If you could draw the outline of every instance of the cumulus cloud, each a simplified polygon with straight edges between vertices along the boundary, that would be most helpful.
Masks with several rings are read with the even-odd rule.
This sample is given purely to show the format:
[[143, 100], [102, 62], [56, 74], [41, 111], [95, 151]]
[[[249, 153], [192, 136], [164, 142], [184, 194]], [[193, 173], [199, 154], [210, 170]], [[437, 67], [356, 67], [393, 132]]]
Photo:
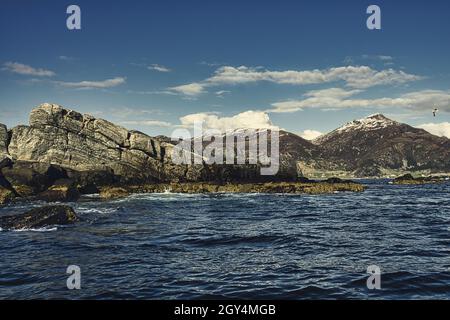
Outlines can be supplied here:
[[273, 109], [267, 111], [280, 113], [285, 112], [293, 112], [302, 110], [306, 108], [338, 109], [343, 108], [366, 107], [400, 107], [418, 111], [431, 110], [436, 107], [445, 112], [450, 112], [450, 91], [434, 90], [425, 90], [407, 93], [394, 98], [385, 97], [372, 99], [351, 98], [363, 91], [357, 89], [353, 90], [349, 90], [338, 88], [328, 89], [311, 91], [303, 95], [305, 99], [295, 100], [291, 100], [276, 102], [272, 104]]
[[193, 128], [195, 124], [201, 122], [204, 130], [215, 129], [224, 132], [241, 128], [258, 129], [279, 129], [279, 127], [274, 125], [271, 121], [268, 114], [262, 111], [255, 111], [249, 110], [230, 117], [220, 117], [219, 115], [210, 113], [199, 113], [187, 115], [180, 118], [181, 126], [187, 128]]
[[419, 125], [418, 128], [422, 128], [430, 133], [438, 136], [450, 138], [450, 123], [448, 122], [445, 122], [441, 123], [430, 123]]
[[202, 84], [196, 83], [190, 83], [192, 84], [183, 85], [169, 88], [169, 90], [180, 94], [183, 94], [190, 97], [197, 96], [205, 92], [204, 87]]
[[400, 84], [408, 82], [420, 80], [422, 77], [389, 68], [384, 70], [378, 71], [366, 66], [352, 66], [336, 67], [327, 69], [274, 71], [243, 66], [238, 67], [224, 66], [217, 69], [212, 76], [202, 81], [177, 87], [174, 88], [183, 88], [189, 86], [195, 86], [197, 94], [204, 92], [207, 87], [223, 85], [234, 85], [259, 82], [264, 81], [280, 84], [301, 85], [317, 84], [343, 81], [348, 87], [361, 89], [379, 85], [387, 85]]
[[38, 68], [31, 67], [31, 66], [16, 62], [5, 62], [2, 69], [10, 72], [25, 75], [29, 75], [41, 77], [50, 77], [55, 75], [55, 72], [49, 70]]
[[101, 89], [114, 87], [125, 83], [127, 78], [123, 77], [115, 77], [117, 78], [108, 79], [101, 81], [91, 81], [69, 82], [59, 81], [55, 82], [55, 83], [62, 86], [71, 88], [88, 89]]
[[153, 64], [147, 67], [150, 70], [161, 72], [171, 72], [171, 69], [168, 68], [164, 66], [156, 64]]
[[318, 137], [322, 135], [324, 133], [314, 130], [307, 129], [299, 133], [299, 136], [307, 140], [313, 140]]

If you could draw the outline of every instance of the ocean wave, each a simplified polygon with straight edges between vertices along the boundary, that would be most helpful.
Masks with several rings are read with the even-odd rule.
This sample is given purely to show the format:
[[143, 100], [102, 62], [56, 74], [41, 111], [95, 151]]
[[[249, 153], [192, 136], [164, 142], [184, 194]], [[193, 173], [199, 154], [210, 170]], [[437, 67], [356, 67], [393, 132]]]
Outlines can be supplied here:
[[47, 227], [37, 228], [29, 228], [15, 229], [9, 231], [18, 232], [49, 232], [56, 231], [59, 229], [55, 226], [51, 227]]
[[77, 212], [84, 214], [89, 214], [93, 213], [100, 214], [109, 214], [114, 212], [117, 211], [117, 208], [85, 208], [79, 207], [81, 208], [77, 208]]
[[204, 246], [227, 245], [251, 244], [262, 243], [269, 243], [274, 242], [280, 239], [280, 236], [270, 235], [258, 235], [256, 236], [232, 236], [224, 237], [216, 238], [218, 237], [198, 238], [188, 238], [181, 241], [183, 243], [194, 245]]

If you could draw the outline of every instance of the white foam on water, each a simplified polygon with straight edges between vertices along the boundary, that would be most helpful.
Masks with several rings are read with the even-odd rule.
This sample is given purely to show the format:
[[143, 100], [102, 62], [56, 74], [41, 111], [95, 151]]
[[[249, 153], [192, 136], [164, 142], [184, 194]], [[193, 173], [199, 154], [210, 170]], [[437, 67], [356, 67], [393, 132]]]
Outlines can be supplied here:
[[118, 209], [114, 208], [77, 208], [77, 212], [85, 214], [86, 213], [92, 213], [107, 214], [115, 212]]
[[18, 232], [48, 232], [57, 231], [57, 227], [45, 227], [41, 228], [27, 228], [11, 230], [11, 231]]

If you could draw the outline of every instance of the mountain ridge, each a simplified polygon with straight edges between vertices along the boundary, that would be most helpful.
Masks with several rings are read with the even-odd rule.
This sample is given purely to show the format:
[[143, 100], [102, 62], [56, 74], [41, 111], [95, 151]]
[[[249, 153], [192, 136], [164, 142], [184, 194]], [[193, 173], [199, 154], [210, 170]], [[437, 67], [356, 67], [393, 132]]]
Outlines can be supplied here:
[[[234, 179], [238, 181], [257, 179], [257, 166], [247, 164], [230, 166], [206, 165], [173, 165], [170, 161], [170, 155], [174, 145], [170, 138], [165, 136], [152, 137], [135, 130], [129, 130], [102, 119], [97, 119], [89, 115], [83, 115], [55, 104], [42, 104], [31, 111], [29, 126], [17, 126], [8, 130], [5, 125], [0, 125], [0, 161], [7, 156], [17, 161], [30, 161], [56, 164], [71, 170], [111, 170], [123, 180], [146, 181], [168, 181], [179, 180], [196, 181], [225, 180]], [[406, 173], [416, 172], [420, 174], [442, 172], [450, 172], [450, 142], [448, 138], [436, 136], [422, 129], [392, 120], [377, 112], [364, 118], [351, 121], [338, 128], [311, 141], [285, 130], [280, 130], [280, 175], [272, 179], [294, 179], [300, 176], [324, 178], [332, 176], [353, 177], [393, 177]], [[229, 131], [228, 134], [245, 134], [247, 127]], [[250, 129], [258, 136], [262, 129]]]

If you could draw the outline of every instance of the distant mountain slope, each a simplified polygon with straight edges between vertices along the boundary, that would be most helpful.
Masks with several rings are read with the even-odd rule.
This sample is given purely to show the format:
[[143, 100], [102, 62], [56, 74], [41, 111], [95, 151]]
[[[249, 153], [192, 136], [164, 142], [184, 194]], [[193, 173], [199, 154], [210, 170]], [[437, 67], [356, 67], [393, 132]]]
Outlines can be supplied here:
[[320, 150], [320, 158], [329, 164], [330, 169], [337, 169], [354, 172], [355, 176], [377, 176], [390, 171], [410, 171], [427, 170], [431, 172], [450, 171], [450, 139], [435, 136], [422, 129], [415, 128], [408, 125], [391, 120], [380, 114], [375, 114], [359, 120], [355, 120], [327, 134], [317, 138], [314, 142]]
[[[372, 115], [362, 119], [352, 121], [339, 128], [312, 141], [306, 140], [295, 134], [283, 130], [279, 131], [279, 170], [276, 175], [261, 175], [261, 168], [268, 167], [249, 153], [249, 146], [243, 147], [234, 146], [233, 165], [223, 164], [208, 160], [216, 157], [213, 148], [205, 148], [211, 143], [211, 139], [204, 139], [201, 144], [207, 151], [197, 163], [177, 163], [173, 157], [179, 153], [174, 141], [164, 136], [150, 137], [138, 131], [129, 130], [104, 120], [63, 108], [59, 105], [43, 104], [32, 110], [29, 126], [18, 126], [9, 130], [4, 125], [0, 125], [0, 161], [11, 157], [18, 169], [21, 162], [45, 163], [58, 165], [66, 169], [81, 172], [109, 172], [121, 181], [129, 182], [200, 181], [260, 181], [293, 180], [300, 176], [312, 178], [333, 176], [352, 177], [397, 176], [408, 172], [425, 173], [450, 173], [450, 142], [448, 138], [435, 136], [424, 130], [391, 120], [380, 114]], [[251, 130], [243, 128], [221, 134], [222, 142], [229, 135], [246, 140], [254, 138], [259, 141], [265, 129]], [[197, 151], [189, 149], [188, 157], [192, 160], [198, 158]], [[269, 133], [267, 138], [270, 146], [273, 133]], [[238, 157], [246, 159], [245, 163], [237, 162]], [[259, 150], [259, 156], [270, 151]], [[187, 140], [193, 144], [200, 138]], [[220, 145], [223, 150], [226, 156], [225, 146]]]

